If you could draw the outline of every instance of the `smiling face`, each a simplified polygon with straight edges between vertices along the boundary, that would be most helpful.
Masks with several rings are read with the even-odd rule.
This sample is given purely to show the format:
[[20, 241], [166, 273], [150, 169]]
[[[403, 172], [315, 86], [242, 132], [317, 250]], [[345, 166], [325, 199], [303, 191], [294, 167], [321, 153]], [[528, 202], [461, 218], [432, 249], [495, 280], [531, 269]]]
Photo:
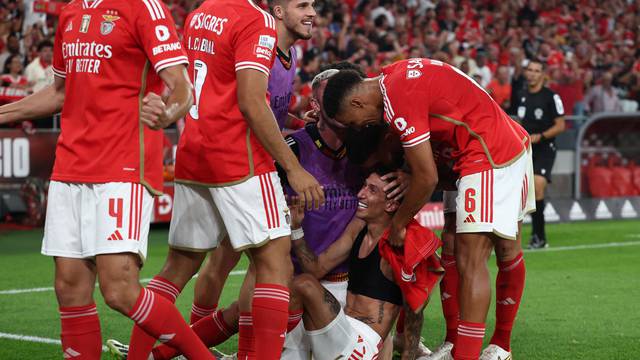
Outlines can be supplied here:
[[386, 216], [391, 216], [398, 206], [398, 202], [394, 200], [388, 200], [386, 194], [383, 189], [387, 183], [381, 179], [381, 175], [373, 172], [365, 181], [365, 183], [358, 194], [358, 208], [356, 212], [357, 217], [365, 221], [376, 221]]
[[[316, 4], [311, 0], [291, 0], [283, 2], [283, 5], [274, 7], [277, 16], [279, 10], [281, 13], [281, 17], [288, 31], [294, 34], [296, 38], [307, 40], [312, 37], [313, 23], [316, 13], [314, 6]], [[276, 9], [280, 6], [280, 10]]]

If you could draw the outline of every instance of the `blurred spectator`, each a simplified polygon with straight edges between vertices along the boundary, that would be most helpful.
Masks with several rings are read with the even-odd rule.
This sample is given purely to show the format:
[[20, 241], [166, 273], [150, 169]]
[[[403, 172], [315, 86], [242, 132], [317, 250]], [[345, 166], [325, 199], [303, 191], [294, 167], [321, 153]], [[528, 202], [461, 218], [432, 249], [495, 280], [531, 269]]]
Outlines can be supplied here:
[[6, 87], [16, 88], [27, 89], [29, 86], [27, 78], [23, 74], [23, 60], [20, 54], [16, 54], [8, 57], [5, 63], [2, 75], [0, 78], [1, 86]]
[[584, 99], [585, 105], [585, 110], [589, 113], [596, 113], [608, 111], [611, 112], [617, 112], [622, 111], [622, 106], [616, 90], [612, 85], [613, 76], [610, 72], [606, 72], [602, 77], [601, 84], [595, 86], [591, 88]]
[[53, 83], [53, 72], [52, 68], [53, 48], [52, 42], [45, 40], [38, 44], [38, 56], [25, 68], [25, 75], [33, 89], [34, 93]]
[[487, 56], [483, 53], [479, 53], [476, 58], [476, 65], [477, 67], [474, 74], [479, 75], [480, 79], [480, 83], [482, 87], [486, 88], [492, 80], [492, 72], [487, 63]]
[[496, 73], [496, 77], [492, 80], [487, 89], [489, 93], [498, 104], [505, 110], [509, 109], [510, 105], [512, 88], [509, 79], [509, 70], [507, 66], [502, 65], [498, 67]]
[[20, 41], [18, 33], [12, 33], [7, 36], [6, 43], [3, 50], [0, 54], [0, 69], [4, 69], [6, 61], [10, 56], [16, 55], [20, 55]]

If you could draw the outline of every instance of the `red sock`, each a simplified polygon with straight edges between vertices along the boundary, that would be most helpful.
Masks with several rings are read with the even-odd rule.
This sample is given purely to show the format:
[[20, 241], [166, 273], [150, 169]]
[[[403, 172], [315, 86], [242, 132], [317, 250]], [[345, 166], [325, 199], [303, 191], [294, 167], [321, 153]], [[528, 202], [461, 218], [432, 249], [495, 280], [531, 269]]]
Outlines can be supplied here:
[[478, 360], [481, 351], [485, 330], [485, 323], [477, 323], [460, 320], [458, 324], [458, 332], [452, 353], [454, 360]]
[[300, 310], [291, 310], [289, 313], [288, 321], [287, 326], [287, 333], [291, 332], [299, 323], [301, 321], [303, 313], [303, 309], [298, 309]]
[[446, 334], [445, 341], [452, 343], [455, 343], [457, 332], [457, 327], [459, 315], [458, 298], [458, 281], [459, 275], [457, 270], [455, 256], [453, 255], [442, 254], [441, 259], [441, 263], [445, 271], [445, 273], [440, 283], [441, 300], [443, 313], [446, 323]]
[[100, 324], [97, 311], [95, 304], [76, 307], [59, 307], [61, 323], [61, 335], [62, 347], [64, 354], [64, 359], [69, 358], [85, 360], [96, 360], [100, 359], [102, 350], [101, 333]]
[[129, 315], [132, 320], [147, 333], [153, 336], [160, 341], [180, 350], [187, 358], [194, 359], [216, 359], [213, 356], [183, 319], [181, 314], [171, 302], [149, 290], [143, 288], [134, 306]]
[[238, 350], [238, 359], [242, 360], [249, 359], [256, 359], [255, 351], [254, 342], [254, 337], [252, 315], [250, 312], [240, 312], [239, 319], [239, 327]]
[[255, 350], [261, 360], [276, 360], [280, 359], [282, 348], [285, 338], [284, 336], [287, 328], [289, 296], [288, 288], [275, 284], [263, 284], [256, 284], [253, 297], [252, 311], [255, 339]]
[[403, 307], [400, 311], [396, 324], [396, 334], [399, 335], [403, 334], [404, 333], [405, 319], [405, 313]]
[[514, 322], [521, 300], [525, 284], [525, 280], [526, 274], [524, 258], [522, 252], [510, 261], [497, 263], [499, 270], [496, 281], [496, 325], [494, 333], [491, 340], [491, 344], [495, 344], [508, 351], [510, 351], [511, 334]]
[[217, 304], [216, 304], [212, 306], [204, 306], [198, 305], [194, 302], [192, 305], [190, 316], [190, 324], [194, 324], [203, 318], [214, 313], [217, 307]]
[[[222, 315], [223, 310], [218, 310], [212, 314], [201, 319], [199, 321], [192, 325], [192, 329], [204, 344], [207, 347], [215, 346], [225, 341], [237, 332], [227, 324], [225, 322]], [[169, 360], [182, 354], [175, 349], [165, 344], [161, 344], [152, 350], [153, 358], [155, 360]]]
[[[147, 360], [148, 356], [157, 340], [148, 334], [138, 326], [134, 326], [131, 336], [129, 350], [127, 357], [130, 360]], [[172, 303], [175, 303], [177, 297], [181, 291], [175, 284], [159, 276], [155, 276], [148, 284], [146, 288], [163, 297]]]

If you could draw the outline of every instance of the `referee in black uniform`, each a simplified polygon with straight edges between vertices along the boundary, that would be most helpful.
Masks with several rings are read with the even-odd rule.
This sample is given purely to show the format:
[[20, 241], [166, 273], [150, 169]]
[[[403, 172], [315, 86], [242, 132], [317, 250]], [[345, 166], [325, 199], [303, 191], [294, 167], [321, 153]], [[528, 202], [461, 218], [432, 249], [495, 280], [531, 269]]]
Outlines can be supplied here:
[[545, 205], [544, 196], [546, 185], [551, 182], [551, 172], [556, 156], [555, 137], [565, 130], [564, 109], [560, 97], [544, 85], [545, 81], [545, 64], [538, 60], [531, 60], [525, 68], [525, 78], [527, 82], [527, 87], [521, 91], [516, 104], [516, 113], [523, 126], [530, 134], [532, 143], [536, 208], [536, 212], [532, 214], [532, 220], [533, 230], [529, 248], [536, 249], [547, 247], [547, 241], [545, 231], [544, 209]]

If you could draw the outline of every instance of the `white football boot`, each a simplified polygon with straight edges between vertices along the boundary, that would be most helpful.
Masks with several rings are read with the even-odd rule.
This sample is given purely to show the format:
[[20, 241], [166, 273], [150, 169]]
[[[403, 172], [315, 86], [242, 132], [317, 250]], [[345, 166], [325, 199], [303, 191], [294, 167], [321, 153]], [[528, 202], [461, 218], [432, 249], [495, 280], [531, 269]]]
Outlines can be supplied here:
[[494, 344], [491, 344], [481, 352], [480, 360], [512, 360], [512, 356], [511, 352], [505, 350], [499, 346]]
[[422, 360], [447, 360], [452, 359], [451, 352], [451, 351], [453, 347], [453, 343], [445, 341], [444, 343], [443, 343], [437, 348], [433, 351], [431, 355], [430, 355], [420, 359]]

